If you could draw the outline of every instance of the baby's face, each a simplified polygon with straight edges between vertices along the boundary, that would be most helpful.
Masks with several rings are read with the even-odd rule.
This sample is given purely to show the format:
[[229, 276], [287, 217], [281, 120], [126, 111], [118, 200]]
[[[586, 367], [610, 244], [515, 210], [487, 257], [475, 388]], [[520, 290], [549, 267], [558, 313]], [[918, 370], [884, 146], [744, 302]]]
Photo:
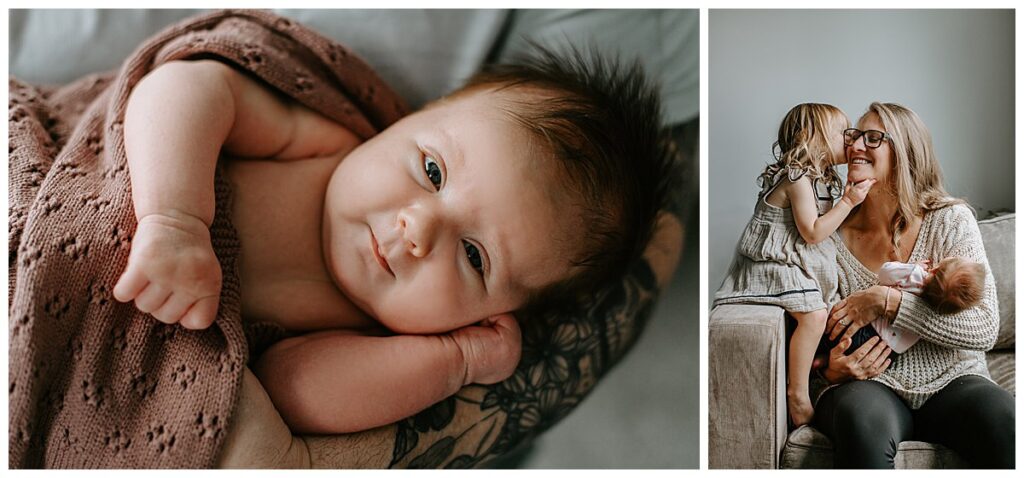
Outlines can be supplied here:
[[431, 334], [449, 331], [498, 314], [513, 311], [524, 303], [529, 292], [569, 275], [569, 236], [572, 213], [553, 199], [554, 168], [524, 129], [516, 124], [498, 107], [499, 95], [485, 90], [448, 100], [406, 117], [351, 152], [333, 172], [325, 199], [323, 223], [324, 255], [328, 270], [348, 298], [391, 330], [400, 333]]

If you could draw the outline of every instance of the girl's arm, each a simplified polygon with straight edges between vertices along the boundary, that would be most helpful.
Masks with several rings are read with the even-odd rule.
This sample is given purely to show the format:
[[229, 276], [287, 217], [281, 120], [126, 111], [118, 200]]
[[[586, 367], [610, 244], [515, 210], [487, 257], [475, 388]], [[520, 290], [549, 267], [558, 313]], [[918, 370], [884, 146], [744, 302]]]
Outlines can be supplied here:
[[875, 180], [871, 179], [862, 181], [854, 185], [848, 184], [842, 198], [824, 215], [818, 216], [817, 204], [817, 198], [809, 179], [805, 175], [793, 182], [788, 182], [786, 192], [790, 202], [797, 228], [803, 239], [809, 244], [815, 244], [824, 240], [836, 231], [855, 206], [859, 205], [865, 198]]
[[383, 337], [355, 335], [348, 331], [324, 331], [284, 340], [274, 345], [261, 356], [253, 370], [293, 433], [331, 434], [361, 431], [392, 423], [421, 411], [455, 393], [468, 383], [495, 383], [505, 379], [514, 371], [520, 357], [520, 339], [518, 326], [512, 316], [501, 316], [447, 334], [426, 336], [402, 335]]

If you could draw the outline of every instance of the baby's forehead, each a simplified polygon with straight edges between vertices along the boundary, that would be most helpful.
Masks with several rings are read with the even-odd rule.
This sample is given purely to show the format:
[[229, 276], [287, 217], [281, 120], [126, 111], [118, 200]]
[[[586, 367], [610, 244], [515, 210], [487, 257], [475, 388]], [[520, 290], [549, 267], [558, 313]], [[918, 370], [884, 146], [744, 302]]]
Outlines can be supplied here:
[[489, 114], [496, 112], [521, 116], [528, 110], [537, 110], [542, 105], [566, 94], [555, 89], [536, 85], [502, 84], [501, 83], [476, 85], [459, 90], [426, 106], [428, 107], [444, 105], [451, 106], [464, 106], [468, 105], [479, 106], [476, 113]]
[[566, 279], [572, 274], [573, 262], [582, 250], [582, 241], [577, 239], [579, 234], [585, 234], [585, 225], [580, 218], [579, 210], [570, 203], [560, 200], [551, 201], [550, 196], [558, 197], [545, 188], [530, 188], [536, 191], [532, 194], [524, 194], [510, 200], [517, 202], [523, 214], [518, 217], [492, 217], [505, 230], [501, 241], [508, 260], [510, 290], [521, 293], [537, 291], [551, 284]]

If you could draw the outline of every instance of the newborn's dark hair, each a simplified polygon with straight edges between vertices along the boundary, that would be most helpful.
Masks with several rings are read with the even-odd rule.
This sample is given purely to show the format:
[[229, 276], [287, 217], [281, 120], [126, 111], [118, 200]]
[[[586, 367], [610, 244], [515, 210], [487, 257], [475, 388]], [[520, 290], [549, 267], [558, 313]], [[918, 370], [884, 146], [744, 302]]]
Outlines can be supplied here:
[[680, 179], [674, 165], [676, 151], [667, 132], [661, 129], [661, 109], [657, 88], [647, 80], [638, 61], [627, 64], [570, 46], [562, 53], [533, 44], [532, 53], [511, 63], [488, 66], [474, 76], [455, 94], [485, 88], [523, 93], [508, 103], [507, 112], [551, 153], [559, 167], [563, 184], [578, 209], [565, 214], [582, 213], [572, 218], [584, 226], [574, 238], [579, 240], [570, 277], [531, 293], [526, 305], [519, 310], [526, 313], [573, 308], [607, 282], [620, 280], [632, 262], [640, 258], [652, 235], [659, 211], [668, 205], [670, 191]]

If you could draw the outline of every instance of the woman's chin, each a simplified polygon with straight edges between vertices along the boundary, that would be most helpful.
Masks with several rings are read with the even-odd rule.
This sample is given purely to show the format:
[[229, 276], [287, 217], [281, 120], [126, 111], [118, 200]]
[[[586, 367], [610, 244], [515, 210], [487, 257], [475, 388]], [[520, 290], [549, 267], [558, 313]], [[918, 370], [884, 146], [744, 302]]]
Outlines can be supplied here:
[[861, 181], [874, 178], [874, 174], [868, 168], [860, 167], [855, 166], [848, 168], [847, 177], [848, 181], [855, 183], [861, 182]]

